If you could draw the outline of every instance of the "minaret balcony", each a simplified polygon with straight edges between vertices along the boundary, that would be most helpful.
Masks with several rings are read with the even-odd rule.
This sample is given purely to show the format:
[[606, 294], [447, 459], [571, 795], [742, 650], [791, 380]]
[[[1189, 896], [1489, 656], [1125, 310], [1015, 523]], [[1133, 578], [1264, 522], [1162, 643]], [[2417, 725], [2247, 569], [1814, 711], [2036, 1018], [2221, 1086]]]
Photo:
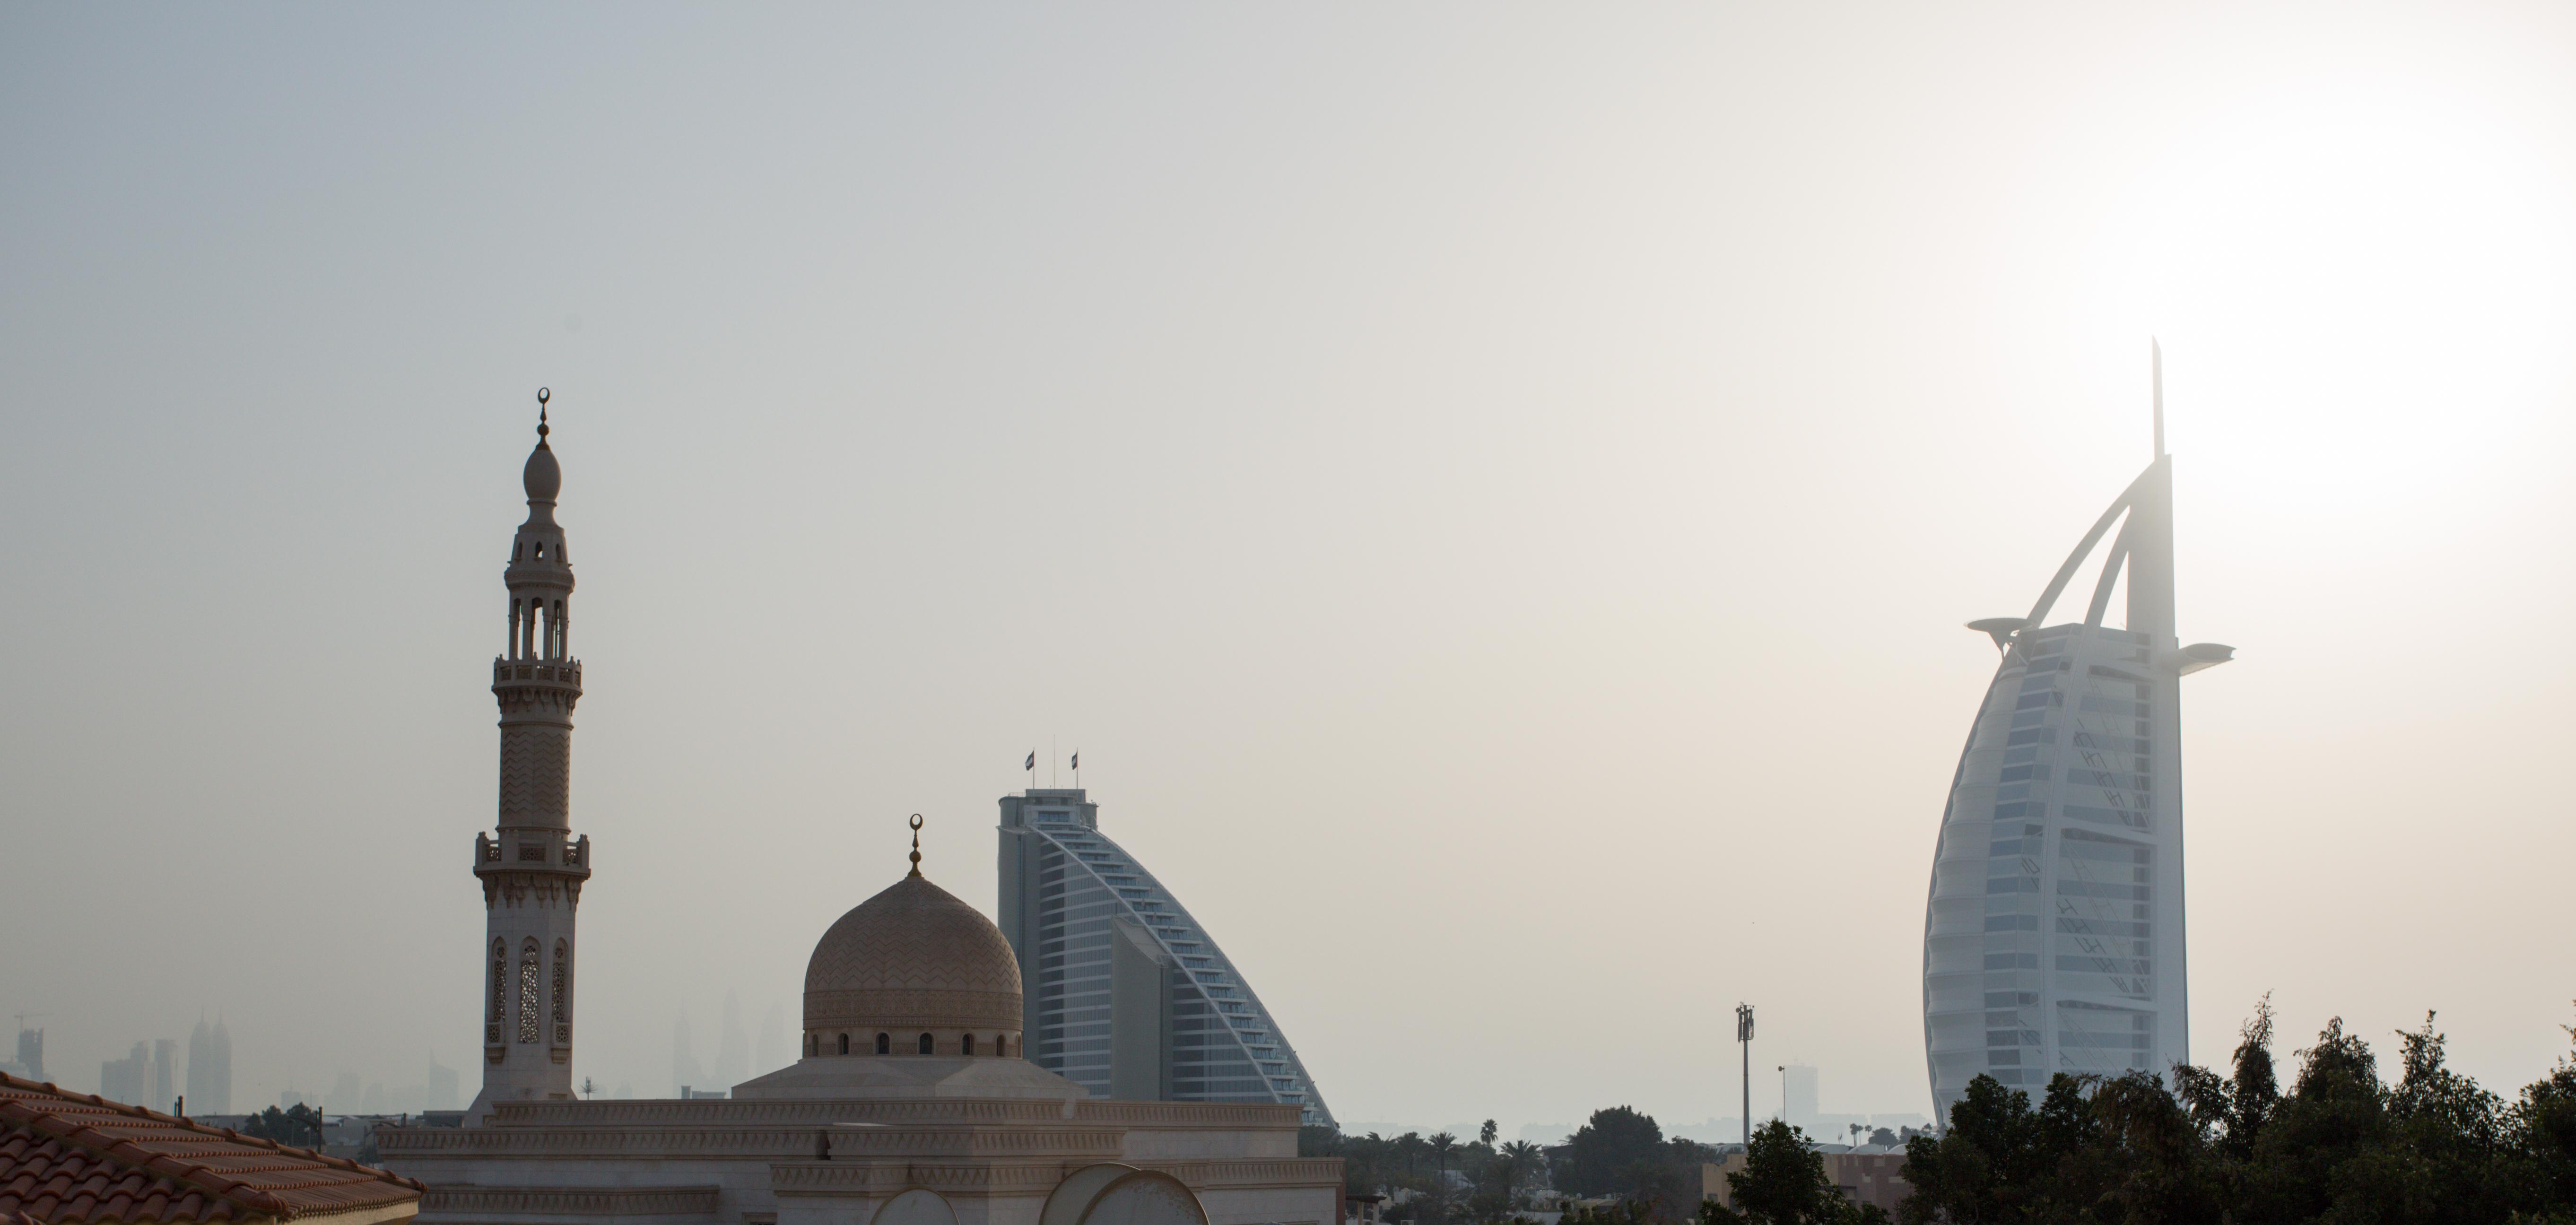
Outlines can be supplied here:
[[557, 832], [539, 829], [504, 829], [494, 833], [477, 833], [475, 871], [478, 876], [524, 873], [543, 873], [586, 878], [590, 873], [588, 835], [568, 838]]
[[534, 684], [566, 687], [577, 691], [580, 687], [582, 664], [576, 658], [544, 659], [511, 659], [507, 657], [497, 657], [494, 666], [494, 687]]

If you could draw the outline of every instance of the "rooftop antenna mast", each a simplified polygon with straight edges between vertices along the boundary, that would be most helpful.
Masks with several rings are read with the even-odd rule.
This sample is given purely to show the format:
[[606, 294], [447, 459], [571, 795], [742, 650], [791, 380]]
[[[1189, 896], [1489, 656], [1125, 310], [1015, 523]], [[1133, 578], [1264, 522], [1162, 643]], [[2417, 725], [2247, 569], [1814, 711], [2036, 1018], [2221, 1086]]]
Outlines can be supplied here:
[[2153, 458], [2161, 459], [2166, 453], [2161, 391], [2161, 354], [2160, 343], [2151, 335], [2151, 370], [2153, 394]]

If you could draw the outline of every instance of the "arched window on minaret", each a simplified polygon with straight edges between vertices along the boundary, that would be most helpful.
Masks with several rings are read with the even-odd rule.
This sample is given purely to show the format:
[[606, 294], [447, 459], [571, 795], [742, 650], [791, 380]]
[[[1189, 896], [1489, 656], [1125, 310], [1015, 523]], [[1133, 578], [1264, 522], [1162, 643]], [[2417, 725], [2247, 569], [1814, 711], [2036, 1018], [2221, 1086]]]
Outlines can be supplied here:
[[501, 1042], [502, 1027], [506, 1021], [507, 951], [505, 941], [496, 938], [491, 944], [490, 991], [486, 1043], [495, 1046]]
[[519, 977], [519, 1007], [518, 1042], [531, 1043], [539, 1041], [541, 1024], [540, 999], [540, 944], [531, 937], [523, 946]]
[[568, 988], [570, 949], [567, 941], [558, 938], [555, 944], [550, 983], [551, 997], [551, 1018], [556, 1030], [554, 1041], [560, 1045], [569, 1042], [569, 1014], [570, 1002]]

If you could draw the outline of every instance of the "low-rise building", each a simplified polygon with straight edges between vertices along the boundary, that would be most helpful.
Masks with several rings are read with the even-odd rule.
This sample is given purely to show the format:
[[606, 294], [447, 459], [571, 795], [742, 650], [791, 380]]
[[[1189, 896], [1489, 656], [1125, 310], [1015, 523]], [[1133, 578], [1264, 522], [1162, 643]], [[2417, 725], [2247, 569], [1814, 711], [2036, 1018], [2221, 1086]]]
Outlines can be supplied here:
[[[1893, 1215], [1912, 1189], [1901, 1175], [1906, 1156], [1904, 1149], [1881, 1146], [1819, 1146], [1827, 1177], [1847, 1200], [1857, 1205], [1874, 1205]], [[1733, 1208], [1731, 1187], [1725, 1176], [1745, 1170], [1747, 1157], [1740, 1146], [1730, 1146], [1722, 1162], [1702, 1164], [1702, 1198]]]

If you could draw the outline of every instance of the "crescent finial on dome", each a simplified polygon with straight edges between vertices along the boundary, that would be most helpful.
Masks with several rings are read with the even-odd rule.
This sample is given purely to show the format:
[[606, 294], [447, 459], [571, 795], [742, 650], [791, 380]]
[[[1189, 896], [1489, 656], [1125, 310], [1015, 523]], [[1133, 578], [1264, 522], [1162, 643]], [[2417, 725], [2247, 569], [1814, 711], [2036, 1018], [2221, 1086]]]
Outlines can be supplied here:
[[911, 869], [908, 875], [919, 878], [922, 874], [919, 866], [921, 860], [919, 832], [923, 824], [923, 818], [918, 812], [909, 818], [909, 825], [912, 830]]

